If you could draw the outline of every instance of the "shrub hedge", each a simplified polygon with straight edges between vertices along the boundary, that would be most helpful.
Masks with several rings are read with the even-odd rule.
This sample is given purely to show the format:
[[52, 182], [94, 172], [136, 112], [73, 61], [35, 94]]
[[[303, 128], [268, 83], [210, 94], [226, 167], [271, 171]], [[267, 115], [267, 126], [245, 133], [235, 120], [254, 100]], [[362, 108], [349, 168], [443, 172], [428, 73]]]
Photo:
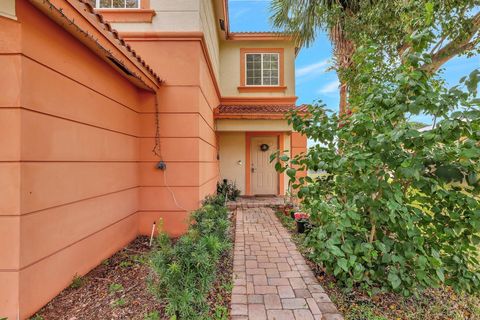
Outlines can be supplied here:
[[207, 299], [215, 278], [217, 266], [222, 253], [230, 249], [232, 245], [229, 235], [230, 222], [223, 196], [210, 196], [203, 202], [203, 206], [192, 213], [190, 226], [187, 233], [174, 242], [164, 233], [159, 234], [151, 259], [151, 268], [156, 276], [150, 287], [158, 298], [166, 300], [167, 304], [166, 311], [167, 315], [173, 319], [208, 319], [209, 307]]

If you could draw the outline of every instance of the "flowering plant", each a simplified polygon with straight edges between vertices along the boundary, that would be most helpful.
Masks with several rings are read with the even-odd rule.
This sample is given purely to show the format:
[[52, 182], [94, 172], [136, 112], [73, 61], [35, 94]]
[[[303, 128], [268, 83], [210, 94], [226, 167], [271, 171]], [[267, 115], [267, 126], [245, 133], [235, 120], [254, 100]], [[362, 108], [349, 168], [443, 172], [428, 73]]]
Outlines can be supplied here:
[[302, 212], [296, 212], [294, 215], [295, 220], [308, 220], [310, 216], [308, 213]]

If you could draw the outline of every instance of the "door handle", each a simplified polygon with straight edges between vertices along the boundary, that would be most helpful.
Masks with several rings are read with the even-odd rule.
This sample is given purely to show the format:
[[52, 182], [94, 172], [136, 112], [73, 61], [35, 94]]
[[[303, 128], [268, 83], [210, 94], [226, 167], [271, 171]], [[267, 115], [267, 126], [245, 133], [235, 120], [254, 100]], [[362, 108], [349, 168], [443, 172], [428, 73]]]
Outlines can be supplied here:
[[255, 171], [255, 169], [252, 164], [251, 171], [253, 174]]

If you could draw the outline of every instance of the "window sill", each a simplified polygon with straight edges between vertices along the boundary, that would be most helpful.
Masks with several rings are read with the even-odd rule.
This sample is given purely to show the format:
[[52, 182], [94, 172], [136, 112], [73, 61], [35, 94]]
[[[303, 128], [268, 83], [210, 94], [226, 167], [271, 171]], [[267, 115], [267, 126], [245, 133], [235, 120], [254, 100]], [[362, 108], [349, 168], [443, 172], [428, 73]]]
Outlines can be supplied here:
[[286, 86], [239, 86], [237, 88], [239, 92], [285, 92], [287, 88]]
[[151, 9], [110, 9], [104, 8], [102, 9], [96, 9], [96, 11], [102, 15], [107, 22], [124, 22], [128, 23], [139, 22], [151, 22], [155, 13], [155, 11]]

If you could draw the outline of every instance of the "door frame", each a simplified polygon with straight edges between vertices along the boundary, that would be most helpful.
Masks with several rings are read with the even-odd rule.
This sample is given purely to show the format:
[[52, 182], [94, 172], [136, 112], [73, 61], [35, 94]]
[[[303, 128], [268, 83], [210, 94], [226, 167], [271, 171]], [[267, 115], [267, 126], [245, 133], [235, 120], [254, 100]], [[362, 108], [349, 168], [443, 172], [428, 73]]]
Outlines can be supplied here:
[[[251, 170], [250, 172], [251, 164], [251, 138], [261, 136], [272, 136], [277, 137], [278, 150], [282, 152], [284, 150], [284, 146], [285, 132], [273, 132], [264, 131], [266, 132], [258, 131], [253, 132], [245, 132], [245, 146], [246, 150], [245, 169], [245, 195], [251, 196]], [[277, 195], [284, 195], [284, 178], [282, 174], [277, 172], [278, 180], [278, 185]]]

